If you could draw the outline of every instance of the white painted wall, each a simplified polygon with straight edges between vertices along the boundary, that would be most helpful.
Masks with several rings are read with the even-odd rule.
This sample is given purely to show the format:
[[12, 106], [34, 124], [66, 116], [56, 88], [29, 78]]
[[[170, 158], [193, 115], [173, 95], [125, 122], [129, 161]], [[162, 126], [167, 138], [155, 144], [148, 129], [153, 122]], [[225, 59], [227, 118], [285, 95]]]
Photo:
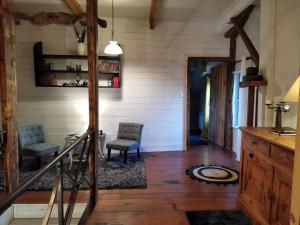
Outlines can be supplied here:
[[[266, 99], [273, 100], [274, 103], [282, 101], [286, 93], [300, 72], [300, 29], [298, 21], [300, 21], [300, 4], [299, 0], [288, 0], [284, 1], [276, 0], [264, 0], [261, 4], [262, 19], [261, 20], [261, 56], [260, 69], [262, 73], [267, 79], [269, 83], [266, 92]], [[285, 126], [296, 127], [297, 104], [292, 104], [292, 111], [283, 115], [283, 125]], [[262, 125], [269, 126], [274, 124], [275, 115], [268, 110], [261, 112], [261, 118], [263, 118]]]
[[[161, 22], [154, 30], [150, 30], [147, 21], [120, 19], [116, 20], [116, 38], [121, 44], [124, 50], [123, 61], [122, 89], [100, 89], [99, 109], [100, 113], [100, 129], [109, 134], [108, 139], [116, 138], [118, 122], [138, 122], [144, 124], [142, 143], [142, 151], [150, 151], [182, 150], [184, 145], [185, 95], [186, 73], [186, 65], [188, 56], [228, 56], [229, 41], [221, 35], [215, 34], [215, 29], [212, 25], [214, 21], [196, 22], [192, 19], [188, 22]], [[40, 123], [44, 125], [49, 140], [62, 145], [65, 135], [75, 130], [80, 130], [88, 122], [87, 105], [87, 89], [81, 88], [35, 88], [32, 49], [34, 42], [43, 41], [44, 45], [44, 52], [50, 54], [76, 54], [76, 43], [72, 29], [53, 25], [42, 27], [35, 27], [25, 22], [16, 27], [16, 45], [18, 89], [18, 109], [17, 113], [19, 124]], [[110, 37], [109, 30], [100, 29], [99, 34], [99, 50], [101, 54]], [[216, 14], [222, 11], [221, 7], [216, 9]]]

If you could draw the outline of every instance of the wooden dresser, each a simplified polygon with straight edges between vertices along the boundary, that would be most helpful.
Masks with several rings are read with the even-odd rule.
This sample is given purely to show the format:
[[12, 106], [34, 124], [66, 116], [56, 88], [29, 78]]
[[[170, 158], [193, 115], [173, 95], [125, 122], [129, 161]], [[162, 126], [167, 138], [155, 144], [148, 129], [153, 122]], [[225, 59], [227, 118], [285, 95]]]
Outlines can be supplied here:
[[248, 128], [241, 128], [243, 136], [242, 137], [240, 184], [238, 203], [241, 208], [248, 217], [252, 220], [253, 224], [289, 225], [290, 217], [290, 208], [292, 181], [293, 165], [295, 146], [295, 136], [279, 136], [270, 133], [270, 129], [266, 128]]

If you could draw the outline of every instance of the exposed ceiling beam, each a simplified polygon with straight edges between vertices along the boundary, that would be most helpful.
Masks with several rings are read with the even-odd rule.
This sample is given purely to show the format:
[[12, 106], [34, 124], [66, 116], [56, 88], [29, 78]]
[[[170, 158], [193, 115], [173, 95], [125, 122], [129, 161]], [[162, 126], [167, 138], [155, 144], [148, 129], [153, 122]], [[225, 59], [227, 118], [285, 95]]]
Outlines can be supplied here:
[[235, 17], [232, 17], [231, 20], [232, 23], [236, 29], [238, 33], [242, 39], [248, 50], [251, 56], [253, 61], [257, 68], [259, 67], [259, 55], [255, 47], [246, 33], [241, 25], [240, 25]]
[[15, 18], [15, 21], [18, 25], [20, 22], [20, 20], [25, 20], [37, 26], [42, 26], [51, 24], [64, 25], [73, 25], [79, 18], [80, 20], [79, 16], [73, 15], [74, 14], [62, 13], [43, 13], [45, 12], [38, 13], [32, 16], [30, 16], [26, 14], [18, 12], [13, 12], [13, 14]]
[[69, 7], [73, 14], [77, 15], [80, 14], [84, 13], [84, 12], [79, 3], [75, 0], [63, 0], [68, 7]]
[[227, 31], [232, 27], [232, 23], [231, 25], [230, 20], [232, 17], [236, 17], [250, 5], [254, 4], [255, 2], [255, 0], [235, 0], [223, 13], [219, 18], [218, 17], [215, 24], [217, 33], [223, 33], [223, 34]]
[[150, 28], [151, 30], [155, 28], [156, 22], [156, 18], [159, 7], [159, 4], [160, 0], [151, 0], [150, 7], [150, 11], [149, 20]]
[[[45, 12], [38, 13], [32, 16], [23, 13], [17, 12], [13, 12], [13, 14], [15, 18], [15, 22], [20, 25], [20, 20], [25, 20], [37, 26], [42, 26], [51, 24], [64, 25], [68, 26], [72, 25], [77, 21], [85, 17], [86, 17], [86, 13], [79, 14], [77, 15], [65, 13], [52, 13], [54, 12], [47, 13], [43, 13]], [[99, 18], [97, 18], [97, 22], [100, 27], [104, 28], [108, 27], [106, 21]]]
[[[237, 16], [235, 18], [237, 23], [243, 28], [248, 19], [251, 13], [255, 6], [256, 5], [250, 5]], [[239, 33], [238, 32], [237, 28], [234, 26], [223, 35], [227, 38], [233, 38], [237, 37]]]
[[[75, 15], [80, 16], [82, 17], [86, 15], [79, 3], [78, 4], [77, 0], [62, 0], [69, 8], [72, 12]], [[106, 28], [107, 26], [107, 22], [105, 20], [101, 19], [98, 16], [97, 21], [98, 25], [103, 28]]]

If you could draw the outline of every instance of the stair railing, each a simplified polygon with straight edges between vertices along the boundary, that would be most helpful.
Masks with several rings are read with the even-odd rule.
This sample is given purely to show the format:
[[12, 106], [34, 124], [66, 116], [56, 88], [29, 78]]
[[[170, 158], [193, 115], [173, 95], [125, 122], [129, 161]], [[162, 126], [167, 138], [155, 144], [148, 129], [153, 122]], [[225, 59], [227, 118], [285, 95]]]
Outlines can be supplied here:
[[[91, 183], [87, 177], [91, 170], [89, 170], [89, 158], [93, 145], [90, 144], [93, 134], [93, 130], [89, 130], [68, 147], [60, 152], [56, 157], [45, 165], [31, 178], [19, 186], [16, 190], [5, 197], [0, 204], [0, 216], [4, 213], [20, 196], [26, 192], [29, 187], [35, 183], [46, 173], [55, 167], [57, 168], [56, 175], [50, 198], [42, 224], [43, 225], [48, 225], [50, 218], [55, 202], [57, 203], [58, 213], [58, 225], [68, 225], [71, 223], [73, 212], [78, 194], [81, 185], [86, 184], [92, 193], [92, 187]], [[78, 162], [70, 170], [64, 167], [64, 159], [76, 149], [77, 153], [79, 148], [80, 149]], [[66, 176], [71, 181], [72, 185], [70, 192], [71, 193], [68, 202], [66, 212], [64, 212], [64, 190], [66, 190], [64, 183]], [[78, 224], [84, 224], [90, 211], [93, 206], [91, 200], [89, 200], [80, 219]]]

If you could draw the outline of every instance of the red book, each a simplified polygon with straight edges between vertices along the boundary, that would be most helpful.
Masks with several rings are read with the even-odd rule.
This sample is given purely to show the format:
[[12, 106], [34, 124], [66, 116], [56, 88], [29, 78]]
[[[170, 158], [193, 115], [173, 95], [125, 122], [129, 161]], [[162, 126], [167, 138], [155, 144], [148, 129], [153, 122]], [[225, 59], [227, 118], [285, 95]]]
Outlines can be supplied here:
[[118, 88], [119, 86], [119, 77], [113, 77], [113, 86], [114, 88]]

